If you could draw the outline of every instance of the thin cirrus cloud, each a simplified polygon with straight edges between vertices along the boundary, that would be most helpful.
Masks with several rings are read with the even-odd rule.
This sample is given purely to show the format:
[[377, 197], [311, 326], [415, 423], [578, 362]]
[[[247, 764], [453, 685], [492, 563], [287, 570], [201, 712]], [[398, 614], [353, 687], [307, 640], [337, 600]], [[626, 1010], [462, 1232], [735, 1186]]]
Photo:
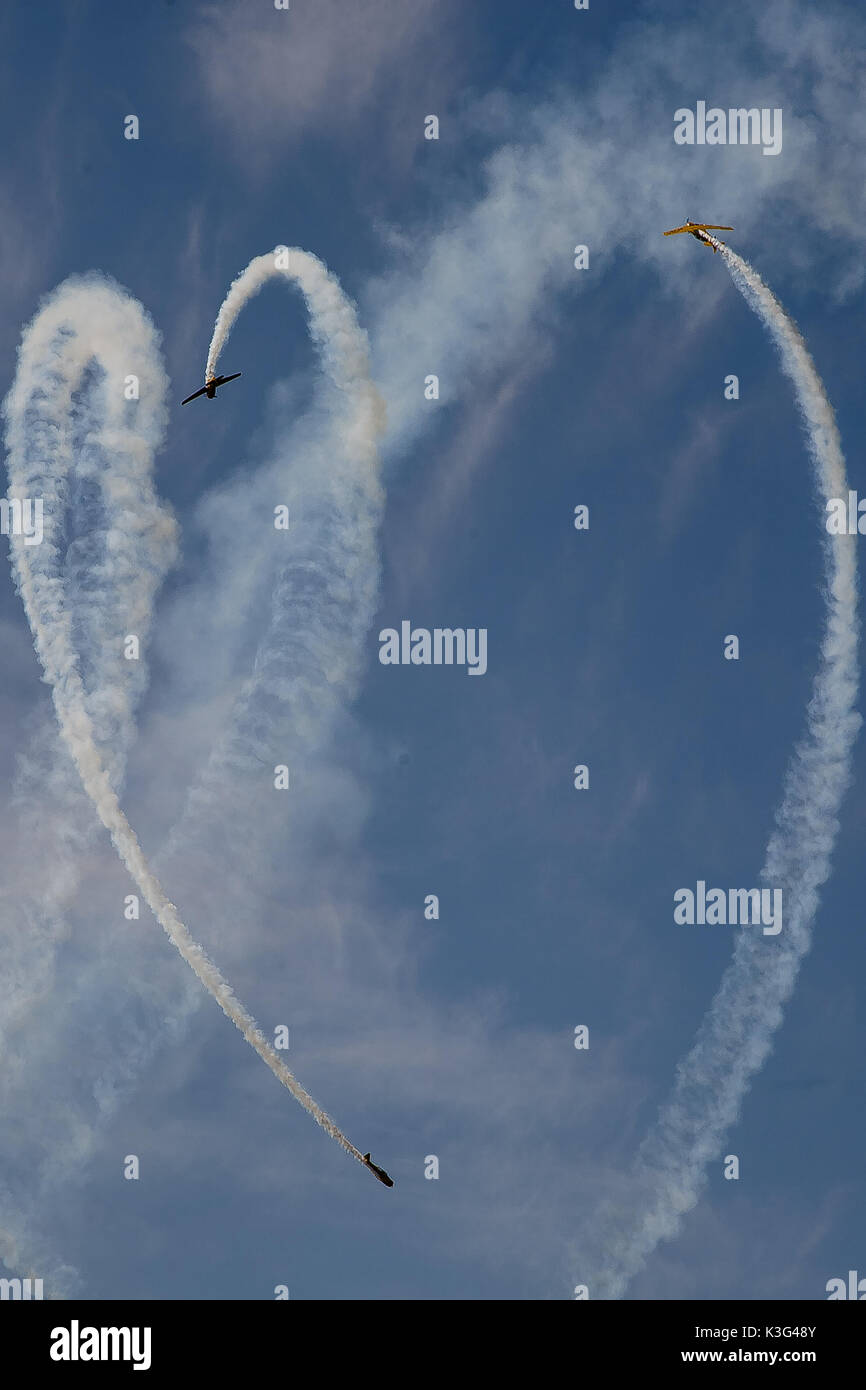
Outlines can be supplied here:
[[[376, 4], [344, 4], [339, 0], [311, 0], [280, 12], [263, 7], [254, 11], [242, 2], [208, 9], [185, 37], [196, 56], [200, 83], [214, 125], [245, 169], [256, 171], [307, 136], [351, 134], [352, 124], [373, 111], [398, 109], [406, 99], [420, 100], [425, 88], [431, 92], [453, 89], [461, 67], [460, 44], [465, 37], [467, 18], [452, 0], [381, 0]], [[443, 41], [448, 48], [449, 62], [444, 61]]]

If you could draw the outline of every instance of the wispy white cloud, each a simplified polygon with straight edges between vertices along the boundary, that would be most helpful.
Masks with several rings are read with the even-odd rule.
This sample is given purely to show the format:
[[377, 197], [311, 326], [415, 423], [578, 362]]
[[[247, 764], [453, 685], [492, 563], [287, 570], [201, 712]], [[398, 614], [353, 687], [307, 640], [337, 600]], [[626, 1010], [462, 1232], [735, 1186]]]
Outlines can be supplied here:
[[[459, 81], [461, 41], [469, 20], [453, 0], [379, 0], [374, 4], [345, 4], [338, 0], [302, 0], [281, 12], [236, 1], [200, 11], [185, 38], [198, 59], [198, 74], [210, 109], [212, 128], [248, 173], [259, 174], [269, 162], [310, 137], [352, 139], [355, 126], [363, 119], [402, 111], [408, 99], [420, 104], [426, 89], [440, 98]], [[392, 143], [393, 135], [385, 121], [382, 137]], [[420, 132], [425, 111], [418, 108], [416, 124]]]

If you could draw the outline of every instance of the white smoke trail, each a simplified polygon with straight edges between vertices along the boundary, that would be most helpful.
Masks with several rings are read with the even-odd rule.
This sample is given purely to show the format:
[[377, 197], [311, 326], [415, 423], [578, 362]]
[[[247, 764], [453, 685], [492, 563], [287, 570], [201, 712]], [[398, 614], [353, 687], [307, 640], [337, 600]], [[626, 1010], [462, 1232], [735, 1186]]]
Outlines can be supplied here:
[[[99, 439], [105, 450], [136, 453], [141, 444], [121, 386], [120, 367], [129, 372], [128, 361], [117, 363], [118, 344], [125, 344], [122, 334], [74, 333], [66, 322], [49, 333], [39, 317], [22, 345], [18, 376], [7, 403], [10, 496], [45, 496], [48, 515], [48, 544], [29, 547], [22, 536], [13, 538], [13, 567], [64, 738], [88, 794], [123, 861], [160, 924], [197, 977], [283, 1085], [345, 1150], [362, 1162], [362, 1156], [297, 1081], [218, 971], [189, 933], [153, 873], [124, 814], [98, 744], [97, 732], [75, 649], [59, 555], [63, 504], [71, 466], [70, 429], [60, 413], [43, 419], [44, 353], [50, 348], [56, 360], [57, 400], [69, 407], [89, 365], [95, 360], [105, 372], [99, 395]], [[376, 440], [381, 427], [380, 401], [370, 379], [365, 338], [338, 284], [316, 258], [294, 250], [289, 265], [275, 270], [298, 280], [310, 306], [313, 335], [338, 386], [347, 393], [353, 408], [347, 427], [347, 440], [364, 459], [372, 480], [376, 473]], [[220, 314], [224, 339], [242, 304], [264, 281], [262, 261], [274, 268], [275, 257], [261, 257], [236, 281]], [[110, 470], [103, 479], [104, 505], [113, 516], [119, 537], [127, 496], [116, 497]], [[245, 294], [236, 293], [252, 272], [259, 281]]]
[[220, 355], [233, 325], [244, 306], [271, 278], [282, 278], [298, 286], [304, 296], [310, 317], [311, 336], [337, 386], [348, 393], [352, 401], [352, 421], [348, 440], [373, 472], [376, 468], [378, 438], [384, 428], [384, 405], [370, 377], [368, 343], [359, 326], [353, 305], [344, 294], [338, 281], [317, 257], [300, 249], [280, 246], [271, 253], [254, 258], [232, 284], [218, 314], [207, 358], [206, 377], [215, 374]]
[[[784, 925], [776, 938], [741, 931], [734, 954], [690, 1052], [679, 1065], [673, 1092], [641, 1147], [633, 1176], [632, 1196], [615, 1211], [607, 1209], [593, 1233], [602, 1250], [592, 1261], [599, 1271], [589, 1281], [590, 1297], [618, 1298], [658, 1244], [676, 1234], [684, 1214], [695, 1206], [706, 1176], [706, 1165], [721, 1154], [726, 1131], [735, 1123], [752, 1080], [768, 1056], [803, 959], [809, 949], [819, 889], [829, 876], [841, 802], [850, 780], [852, 749], [861, 720], [854, 708], [858, 687], [856, 537], [831, 535], [822, 527], [825, 573], [826, 620], [819, 665], [807, 714], [807, 730], [793, 752], [761, 875], [766, 884], [783, 889]], [[722, 253], [736, 285], [769, 332], [779, 354], [783, 371], [791, 379], [805, 430], [817, 493], [822, 505], [831, 498], [848, 498], [846, 471], [834, 414], [813, 362], [798, 329], [752, 267], [725, 246], [707, 237]]]
[[[56, 506], [59, 478], [68, 510], [70, 538], [62, 558], [51, 534], [43, 538], [44, 562], [64, 578], [63, 614], [73, 631], [84, 678], [86, 700], [103, 760], [115, 786], [119, 785], [134, 732], [134, 708], [146, 682], [146, 660], [124, 660], [123, 641], [130, 632], [146, 645], [155, 591], [176, 554], [176, 529], [172, 516], [154, 494], [151, 478], [153, 456], [163, 439], [166, 384], [155, 327], [137, 303], [102, 276], [69, 279], [46, 300], [24, 334], [17, 382], [20, 395], [10, 394], [6, 417], [25, 408], [32, 447], [62, 454], [65, 462], [51, 477], [43, 474], [37, 461], [25, 484], [49, 506]], [[8, 919], [28, 914], [27, 930], [10, 931], [4, 952], [6, 988], [0, 1001], [0, 1043], [50, 977], [54, 946], [67, 932], [62, 913], [78, 882], [78, 866], [95, 827], [81, 812], [81, 782], [69, 761], [55, 754], [53, 724], [46, 719], [19, 760], [13, 802], [18, 810], [36, 894], [23, 892], [21, 882], [0, 891]], [[87, 342], [95, 343], [117, 394], [135, 422], [136, 448], [120, 447], [110, 422], [93, 418], [86, 393], [75, 393], [86, 363]], [[135, 404], [124, 401], [125, 384], [135, 379], [141, 399]], [[73, 447], [79, 454], [72, 487], [69, 483], [69, 457]], [[110, 473], [106, 471], [106, 451], [111, 453]], [[111, 505], [101, 504], [105, 489]]]
[[[221, 487], [201, 503], [199, 519], [212, 544], [214, 561], [205, 560], [197, 584], [210, 603], [198, 606], [192, 633], [187, 613], [181, 622], [186, 643], [195, 638], [208, 656], [208, 691], [229, 689], [236, 677], [224, 630], [259, 634], [251, 671], [239, 687], [231, 712], [187, 795], [183, 811], [151, 865], [164, 882], [176, 876], [195, 884], [196, 913], [207, 922], [210, 944], [229, 957], [240, 945], [234, 925], [239, 916], [251, 921], [249, 883], [256, 882], [258, 901], [266, 901], [276, 865], [284, 863], [286, 833], [307, 833], [316, 816], [316, 787], [334, 771], [322, 751], [357, 690], [366, 659], [367, 636], [378, 599], [378, 532], [383, 502], [375, 444], [385, 410], [374, 389], [364, 386], [365, 337], [339, 287], [321, 263], [305, 252], [287, 250], [257, 258], [234, 286], [220, 314], [223, 341], [242, 306], [270, 278], [302, 281], [314, 326], [339, 389], [328, 381], [303, 430], [279, 428], [268, 461]], [[273, 797], [268, 770], [279, 760], [313, 797]], [[178, 1031], [200, 1000], [187, 992], [182, 998], [162, 996], [160, 1034], [168, 1013]], [[290, 502], [291, 530], [273, 539], [273, 505]], [[113, 1093], [114, 1057], [97, 1084]], [[211, 652], [221, 652], [222, 668], [214, 676]], [[249, 670], [247, 642], [241, 658]]]
[[[384, 429], [385, 406], [371, 379], [366, 335], [360, 329], [353, 306], [322, 262], [299, 248], [278, 247], [274, 252], [254, 258], [233, 283], [218, 313], [206, 366], [206, 376], [216, 374], [220, 354], [242, 308], [271, 279], [281, 279], [299, 287], [308, 307], [311, 336], [339, 393], [331, 407], [327, 437], [310, 447], [305, 477], [295, 485], [303, 523], [294, 527], [286, 557], [269, 576], [270, 620], [257, 649], [252, 673], [239, 692], [228, 729], [212, 752], [197, 785], [191, 790], [181, 822], [173, 829], [166, 853], [176, 853], [212, 808], [222, 805], [227, 777], [238, 795], [243, 793], [239, 780], [255, 761], [266, 762], [277, 726], [282, 750], [292, 739], [309, 753], [322, 742], [332, 721], [353, 691], [363, 665], [363, 644], [377, 602], [379, 569], [377, 533], [384, 499], [379, 474], [378, 439]], [[259, 497], [286, 494], [286, 459], [280, 456], [254, 480]], [[241, 588], [229, 563], [223, 582]], [[259, 795], [259, 776], [249, 793]]]
[[[27, 446], [17, 433], [19, 468], [9, 492], [66, 515], [63, 554], [50, 528], [39, 544], [43, 600], [75, 635], [83, 675], [84, 697], [99, 748], [113, 786], [120, 784], [134, 730], [134, 708], [146, 682], [146, 661], [124, 660], [123, 639], [132, 632], [146, 645], [154, 593], [175, 555], [176, 529], [170, 511], [154, 496], [151, 463], [164, 435], [166, 380], [159, 353], [159, 335], [140, 305], [104, 276], [71, 277], [45, 300], [23, 335], [16, 383], [3, 408], [13, 440], [16, 411], [26, 416]], [[71, 760], [57, 751], [55, 722], [40, 718], [35, 735], [19, 756], [12, 802], [22, 824], [11, 873], [0, 892], [3, 925], [3, 990], [0, 996], [0, 1104], [8, 1132], [32, 1144], [26, 1192], [0, 1201], [4, 1212], [0, 1255], [24, 1265], [37, 1263], [52, 1290], [69, 1289], [75, 1273], [58, 1264], [40, 1244], [33, 1216], [51, 1183], [81, 1149], [85, 1129], [68, 1105], [57, 1105], [50, 1117], [50, 1142], [30, 1131], [49, 1121], [33, 1114], [31, 1068], [40, 1044], [23, 1049], [18, 1035], [34, 1012], [48, 1006], [56, 986], [56, 950], [69, 933], [66, 911], [80, 880], [82, 863], [98, 826]], [[91, 369], [103, 375], [115, 408], [109, 415], [91, 410]], [[51, 455], [56, 465], [46, 471], [41, 460]], [[78, 456], [74, 475], [68, 469], [73, 452]]]
[[[328, 383], [301, 434], [279, 428], [269, 460], [204, 499], [199, 516], [213, 544], [215, 561], [198, 579], [211, 601], [195, 623], [199, 643], [225, 653], [226, 643], [206, 626], [208, 610], [238, 631], [259, 633], [252, 669], [239, 688], [231, 713], [186, 797], [185, 806], [153, 864], [163, 881], [176, 875], [195, 883], [197, 913], [207, 921], [211, 941], [229, 956], [239, 948], [233, 921], [250, 915], [249, 882], [256, 882], [259, 899], [266, 900], [275, 865], [284, 861], [286, 833], [308, 831], [317, 797], [269, 797], [270, 775], [262, 772], [277, 761], [287, 764], [309, 791], [330, 771], [322, 752], [357, 689], [366, 659], [368, 630], [378, 601], [379, 560], [378, 535], [383, 499], [375, 441], [384, 421], [384, 406], [366, 375], [366, 342], [351, 306], [323, 264], [306, 252], [286, 249], [257, 258], [233, 285], [217, 321], [222, 344], [243, 305], [271, 278], [300, 284], [334, 384]], [[291, 503], [291, 529], [274, 544], [267, 543], [274, 502]], [[166, 1004], [178, 1030], [199, 1001], [189, 993]], [[229, 689], [235, 673], [229, 661], [214, 684]], [[263, 797], [273, 808], [263, 815]]]

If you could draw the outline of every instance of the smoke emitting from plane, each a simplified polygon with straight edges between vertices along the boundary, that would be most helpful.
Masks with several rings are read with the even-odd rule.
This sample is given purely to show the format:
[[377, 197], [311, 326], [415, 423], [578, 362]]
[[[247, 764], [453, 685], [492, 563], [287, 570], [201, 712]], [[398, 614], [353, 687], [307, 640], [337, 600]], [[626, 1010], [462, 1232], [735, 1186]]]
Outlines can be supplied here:
[[[137, 303], [106, 278], [91, 277], [61, 285], [24, 332], [16, 377], [5, 406], [11, 497], [42, 496], [47, 514], [44, 543], [30, 548], [22, 535], [11, 537], [13, 570], [52, 696], [60, 729], [86, 791], [121, 858], [151, 910], [196, 976], [280, 1081], [328, 1134], [365, 1167], [371, 1164], [302, 1087], [182, 921], [151, 868], [120, 805], [116, 789], [119, 776], [98, 718], [107, 700], [125, 717], [129, 701], [124, 698], [125, 662], [118, 642], [113, 677], [109, 656], [116, 633], [111, 623], [92, 633], [95, 661], [86, 663], [74, 643], [75, 623], [62, 548], [64, 500], [70, 479], [86, 450], [101, 450], [109, 466], [93, 470], [101, 483], [107, 540], [100, 562], [109, 568], [123, 564], [116, 556], [130, 527], [140, 539], [150, 526], [151, 576], [143, 578], [143, 609], [121, 614], [122, 630], [146, 630], [149, 601], [174, 541], [174, 520], [154, 502], [150, 479], [151, 458], [162, 431], [166, 382], [152, 325]], [[310, 313], [312, 335], [330, 374], [349, 402], [343, 441], [356, 450], [374, 491], [378, 488], [377, 442], [384, 416], [382, 404], [370, 377], [366, 337], [336, 279], [316, 257], [297, 249], [278, 248], [278, 253], [256, 258], [231, 288], [219, 315], [210, 355], [214, 361], [243, 304], [274, 274], [299, 285]], [[74, 447], [73, 399], [88, 384], [92, 390], [85, 451]], [[132, 401], [125, 392], [132, 373], [144, 387]], [[98, 610], [90, 616], [98, 628]]]
[[244, 306], [270, 279], [281, 278], [296, 284], [304, 296], [310, 316], [311, 336], [336, 384], [352, 396], [354, 411], [354, 444], [374, 469], [377, 465], [377, 442], [385, 423], [384, 404], [371, 379], [367, 339], [359, 327], [354, 307], [344, 294], [337, 280], [315, 256], [298, 248], [279, 246], [271, 253], [254, 258], [232, 284], [218, 313], [206, 364], [205, 379], [215, 376], [219, 357], [235, 322]]
[[[810, 946], [820, 887], [829, 877], [840, 806], [851, 777], [851, 754], [861, 720], [854, 707], [858, 689], [856, 536], [829, 536], [823, 526], [826, 616], [819, 664], [807, 713], [807, 728], [791, 757], [761, 876], [765, 883], [784, 889], [786, 925], [779, 937], [765, 938], [744, 931], [691, 1050], [679, 1065], [673, 1091], [639, 1150], [628, 1199], [606, 1206], [589, 1237], [596, 1250], [587, 1276], [590, 1298], [619, 1298], [657, 1245], [677, 1234], [683, 1215], [694, 1207], [705, 1182], [708, 1163], [721, 1155], [726, 1133], [737, 1120], [748, 1088], [769, 1054], [802, 961]], [[754, 269], [734, 252], [704, 233], [721, 253], [740, 292], [768, 330], [778, 352], [783, 372], [791, 379], [806, 435], [816, 488], [822, 502], [847, 493], [846, 470], [834, 414], [825, 389], [799, 331]]]

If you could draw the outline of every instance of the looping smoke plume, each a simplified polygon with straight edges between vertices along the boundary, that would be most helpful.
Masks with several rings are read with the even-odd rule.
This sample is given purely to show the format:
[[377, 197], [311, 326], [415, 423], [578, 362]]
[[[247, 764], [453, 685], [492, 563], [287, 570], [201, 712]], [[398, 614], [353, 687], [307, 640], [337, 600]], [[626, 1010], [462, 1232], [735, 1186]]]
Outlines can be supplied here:
[[[721, 1154], [726, 1133], [737, 1120], [752, 1080], [767, 1059], [802, 962], [809, 949], [821, 886], [829, 877], [840, 806], [851, 777], [851, 754], [861, 720], [854, 708], [858, 690], [856, 537], [829, 534], [822, 526], [826, 617], [819, 664], [808, 709], [806, 732], [793, 752], [761, 875], [765, 884], [782, 889], [786, 920], [778, 938], [740, 932], [731, 962], [691, 1049], [679, 1065], [673, 1091], [640, 1149], [632, 1177], [630, 1200], [603, 1210], [585, 1248], [591, 1260], [587, 1281], [591, 1298], [620, 1298], [658, 1244], [678, 1233], [683, 1216], [697, 1204], [709, 1162]], [[824, 387], [798, 329], [750, 264], [710, 236], [705, 236], [721, 251], [735, 284], [769, 332], [793, 389], [805, 431], [817, 494], [822, 505], [831, 498], [847, 497], [846, 469], [834, 415]]]
[[[105, 279], [94, 277], [61, 286], [24, 333], [16, 379], [5, 406], [11, 498], [41, 497], [46, 505], [45, 540], [32, 547], [21, 534], [12, 538], [13, 570], [52, 696], [61, 733], [94, 808], [140, 892], [183, 959], [281, 1083], [336, 1141], [360, 1162], [362, 1155], [298, 1082], [179, 917], [147, 861], [116, 794], [122, 768], [110, 751], [129, 730], [135, 683], [121, 649], [121, 633], [146, 633], [154, 590], [173, 552], [175, 523], [153, 498], [149, 469], [163, 424], [165, 383], [153, 327], [138, 304]], [[259, 256], [234, 284], [220, 312], [210, 356], [214, 360], [242, 306], [272, 273], [299, 284], [310, 311], [312, 336], [346, 404], [340, 418], [341, 443], [363, 475], [366, 492], [379, 499], [377, 443], [383, 420], [381, 401], [370, 378], [366, 338], [337, 281], [315, 257], [296, 249], [281, 257]], [[64, 516], [70, 489], [86, 477], [98, 484], [106, 524], [104, 542], [93, 559], [105, 575], [118, 576], [120, 601], [109, 615], [96, 604], [86, 608], [85, 644], [75, 644], [83, 626], [75, 617], [80, 595], [70, 584], [71, 567], [65, 544]], [[124, 542], [131, 531], [143, 549], [135, 569], [124, 568]], [[139, 384], [131, 399], [126, 389], [133, 379]], [[84, 426], [74, 416], [83, 400]]]

